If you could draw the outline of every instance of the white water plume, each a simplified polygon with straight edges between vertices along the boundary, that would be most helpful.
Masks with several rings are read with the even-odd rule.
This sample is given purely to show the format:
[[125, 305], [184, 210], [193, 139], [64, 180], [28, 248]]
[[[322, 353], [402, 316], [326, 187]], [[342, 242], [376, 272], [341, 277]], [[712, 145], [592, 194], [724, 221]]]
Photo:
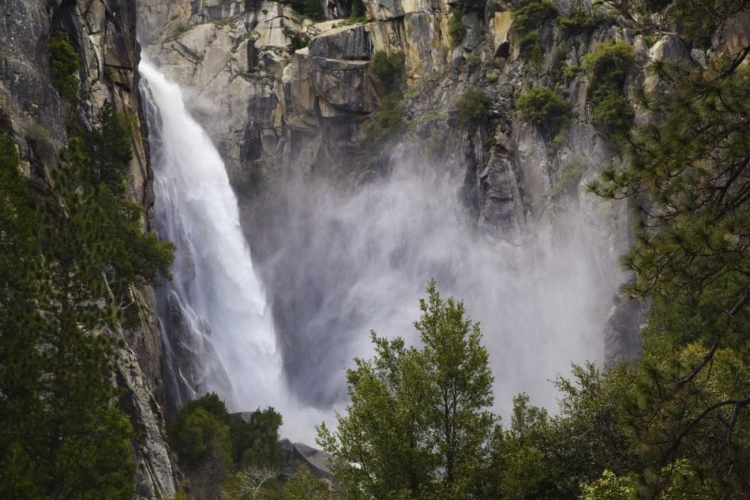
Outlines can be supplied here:
[[323, 409], [346, 401], [344, 366], [351, 366], [353, 358], [371, 356], [370, 328], [387, 337], [400, 336], [419, 342], [413, 323], [419, 316], [418, 299], [425, 296], [426, 281], [435, 277], [440, 294], [464, 300], [470, 318], [480, 322], [496, 381], [495, 388], [497, 408], [507, 419], [512, 399], [518, 392], [529, 392], [533, 403], [555, 410], [558, 394], [550, 379], [569, 374], [571, 362], [603, 362], [605, 322], [619, 278], [616, 262], [592, 222], [601, 214], [578, 210], [560, 216], [554, 236], [550, 224], [539, 224], [522, 235], [517, 245], [481, 236], [470, 226], [458, 196], [466, 166], [424, 161], [417, 154], [396, 162], [392, 172], [378, 180], [344, 193], [324, 182], [302, 182], [286, 185], [288, 203], [281, 212], [288, 214], [285, 222], [274, 221], [277, 246], [259, 267], [273, 297], [288, 386], [299, 399]]
[[[203, 392], [216, 391], [232, 410], [251, 410], [259, 406], [279, 404], [283, 384], [280, 355], [264, 290], [254, 270], [249, 247], [241, 230], [236, 197], [231, 189], [222, 159], [210, 139], [185, 108], [180, 87], [170, 82], [149, 62], [142, 60], [139, 70], [148, 83], [153, 104], [149, 118], [152, 137], [152, 158], [155, 175], [156, 215], [160, 236], [174, 242], [177, 248], [172, 281], [166, 284], [167, 299], [175, 313], [181, 313], [183, 329], [179, 348], [190, 350], [198, 363], [190, 381]], [[184, 379], [190, 367], [176, 366], [173, 376]]]

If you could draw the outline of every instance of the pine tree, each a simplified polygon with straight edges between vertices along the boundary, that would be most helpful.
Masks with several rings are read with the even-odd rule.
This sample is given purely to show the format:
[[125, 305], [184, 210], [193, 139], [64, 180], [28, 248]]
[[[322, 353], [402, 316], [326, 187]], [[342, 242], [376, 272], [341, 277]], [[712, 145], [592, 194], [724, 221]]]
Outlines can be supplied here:
[[[675, 479], [667, 465], [684, 458], [713, 497], [750, 496], [750, 473], [747, 469], [750, 388], [738, 383], [743, 379], [720, 377], [718, 353], [731, 353], [732, 366], [750, 368], [746, 339], [750, 326], [750, 159], [750, 69], [744, 63], [750, 50], [747, 46], [736, 54], [714, 54], [707, 67], [679, 68], [663, 62], [652, 68], [669, 89], [657, 95], [642, 96], [642, 105], [652, 111], [655, 121], [633, 133], [628, 153], [630, 161], [625, 169], [604, 171], [601, 181], [590, 185], [595, 192], [608, 198], [629, 198], [639, 222], [637, 242], [623, 260], [623, 266], [634, 274], [634, 280], [625, 288], [632, 296], [653, 300], [648, 327], [644, 332], [645, 360], [636, 368], [637, 380], [634, 392], [625, 396], [627, 422], [643, 447], [649, 465], [643, 476], [648, 491], [664, 493]], [[700, 19], [701, 26], [722, 26], [742, 2], [723, 1], [699, 3], [685, 0], [675, 3], [678, 23], [688, 28]]]
[[130, 444], [132, 429], [129, 421], [119, 408], [113, 378], [117, 350], [123, 343], [112, 334], [122, 318], [122, 300], [130, 286], [139, 283], [155, 284], [158, 275], [167, 275], [173, 248], [140, 231], [139, 208], [112, 194], [108, 186], [91, 175], [93, 165], [80, 138], [73, 136], [60, 156], [60, 166], [44, 193], [32, 195], [19, 171], [18, 158], [11, 137], [0, 137], [0, 289], [0, 411], [0, 497], [21, 499], [58, 498], [89, 500], [131, 498], [134, 486]]

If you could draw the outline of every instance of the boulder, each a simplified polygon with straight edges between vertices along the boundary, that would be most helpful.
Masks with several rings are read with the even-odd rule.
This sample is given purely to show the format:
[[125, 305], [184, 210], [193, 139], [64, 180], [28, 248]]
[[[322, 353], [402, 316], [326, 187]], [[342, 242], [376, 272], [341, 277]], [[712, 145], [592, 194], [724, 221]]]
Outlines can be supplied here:
[[294, 443], [293, 448], [295, 457], [307, 465], [310, 470], [316, 477], [333, 481], [333, 477], [330, 469], [332, 456], [324, 451], [316, 449], [302, 443]]

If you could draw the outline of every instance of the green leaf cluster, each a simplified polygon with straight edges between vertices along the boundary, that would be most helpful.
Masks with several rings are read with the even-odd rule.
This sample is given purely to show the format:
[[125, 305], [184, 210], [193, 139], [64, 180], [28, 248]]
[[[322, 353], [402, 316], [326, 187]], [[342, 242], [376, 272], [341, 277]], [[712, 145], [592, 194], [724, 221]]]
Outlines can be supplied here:
[[455, 107], [458, 117], [460, 126], [469, 129], [473, 129], [485, 124], [487, 121], [490, 103], [488, 97], [480, 89], [470, 89], [459, 97], [455, 103]]
[[513, 15], [513, 28], [518, 36], [517, 43], [519, 47], [521, 55], [530, 61], [536, 63], [540, 63], [543, 57], [543, 52], [539, 42], [539, 32], [544, 26], [548, 22], [557, 18], [558, 14], [557, 8], [553, 2], [549, 0], [531, 0], [516, 10]]
[[312, 19], [314, 21], [321, 21], [325, 20], [325, 14], [322, 1], [320, 0], [291, 0], [290, 5], [298, 12], [305, 17]]
[[525, 117], [529, 119], [533, 124], [540, 126], [551, 135], [555, 135], [564, 127], [568, 124], [570, 112], [569, 106], [566, 100], [560, 97], [552, 90], [546, 87], [532, 87], [518, 98], [518, 107]]
[[634, 113], [622, 92], [629, 72], [634, 60], [632, 47], [628, 43], [608, 41], [601, 44], [592, 52], [583, 57], [583, 68], [589, 73], [590, 85], [588, 98], [593, 106], [592, 118], [595, 125], [603, 135], [616, 144], [624, 142], [633, 123]]
[[[193, 497], [198, 499], [209, 498], [223, 487], [231, 489], [240, 478], [232, 478], [232, 473], [252, 470], [278, 471], [283, 465], [282, 451], [279, 442], [278, 431], [282, 423], [282, 417], [272, 408], [254, 411], [243, 419], [234, 417], [229, 414], [223, 401], [214, 392], [189, 402], [182, 407], [174, 423], [170, 425], [168, 435], [171, 448], [177, 453], [180, 465], [187, 474], [186, 485]], [[268, 474], [268, 479], [275, 479], [277, 474]]]
[[53, 80], [59, 91], [62, 97], [71, 103], [76, 103], [78, 98], [80, 63], [78, 53], [70, 42], [67, 33], [63, 32], [58, 32], [51, 35], [48, 42], [48, 47], [50, 55], [50, 65], [52, 72]]

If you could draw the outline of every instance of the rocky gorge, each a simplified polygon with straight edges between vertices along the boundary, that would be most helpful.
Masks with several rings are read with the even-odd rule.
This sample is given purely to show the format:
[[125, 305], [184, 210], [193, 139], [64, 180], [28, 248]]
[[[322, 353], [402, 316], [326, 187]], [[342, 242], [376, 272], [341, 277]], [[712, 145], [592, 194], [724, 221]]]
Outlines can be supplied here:
[[[476, 287], [490, 301], [480, 313], [492, 312], [491, 300], [511, 296], [549, 298], [554, 307], [563, 292], [496, 291], [496, 281], [516, 279], [531, 264], [541, 289], [565, 264], [546, 264], [549, 254], [578, 255], [570, 273], [587, 274], [579, 289], [589, 298], [574, 313], [597, 319], [586, 328], [599, 334], [598, 361], [605, 363], [638, 356], [647, 306], [616, 292], [626, 279], [616, 261], [632, 239], [628, 207], [590, 195], [585, 186], [607, 167], [623, 164], [620, 149], [597, 117], [592, 53], [609, 44], [625, 43], [633, 52], [618, 88], [638, 125], [657, 119], [631, 97], [638, 88], [660, 93], [662, 83], [647, 68], [660, 61], [687, 67], [706, 64], [706, 51], [691, 48], [658, 17], [629, 19], [609, 3], [574, 0], [545, 1], [543, 15], [519, 21], [516, 13], [530, 2], [523, 0], [490, 0], [469, 6], [454, 0], [325, 0], [318, 19], [307, 18], [296, 3], [259, 0], [6, 0], [0, 3], [0, 131], [11, 133], [18, 145], [23, 173], [33, 182], [48, 183], [57, 162], [56, 154], [66, 143], [68, 117], [52, 78], [47, 38], [55, 32], [66, 32], [80, 58], [81, 105], [76, 122], [90, 128], [106, 100], [133, 119], [132, 156], [126, 197], [144, 206], [143, 231], [154, 231], [154, 177], [138, 65], [144, 57], [184, 90], [189, 111], [209, 135], [220, 154], [239, 205], [240, 220], [270, 301], [288, 384], [304, 404], [327, 410], [343, 400], [342, 386], [329, 381], [351, 357], [349, 350], [335, 351], [332, 346], [351, 342], [343, 336], [375, 318], [358, 286], [383, 271], [343, 257], [374, 243], [356, 229], [379, 238], [391, 228], [437, 238], [417, 244], [399, 241], [373, 252], [399, 273], [426, 263], [409, 281], [438, 274], [462, 292], [501, 263], [513, 269]], [[165, 383], [166, 346], [184, 343], [184, 318], [150, 286], [131, 289], [141, 319], [139, 327], [122, 327], [111, 333], [124, 340], [113, 382], [121, 389], [120, 404], [136, 431], [132, 441], [138, 498], [173, 498], [179, 475], [166, 441], [166, 414], [182, 388]], [[536, 87], [553, 88], [567, 110], [558, 130], [551, 130], [522, 107], [523, 96]], [[738, 16], [714, 37], [713, 51], [750, 45], [747, 16]], [[369, 219], [381, 204], [391, 204], [415, 220]], [[480, 116], [464, 117], [465, 96], [481, 91]], [[429, 199], [425, 213], [413, 210], [425, 185], [433, 186], [438, 199]], [[452, 237], [465, 240], [445, 254], [421, 257]], [[462, 229], [424, 233], [452, 216]], [[180, 357], [182, 371], [200, 371], [201, 358]], [[434, 263], [463, 257], [467, 262], [447, 270]], [[430, 181], [414, 183], [411, 168]], [[399, 288], [401, 280], [382, 284], [388, 291]], [[527, 388], [520, 375], [513, 392]], [[411, 289], [393, 295], [411, 299]], [[322, 331], [335, 333], [323, 343]], [[390, 71], [377, 67], [387, 61]]]

